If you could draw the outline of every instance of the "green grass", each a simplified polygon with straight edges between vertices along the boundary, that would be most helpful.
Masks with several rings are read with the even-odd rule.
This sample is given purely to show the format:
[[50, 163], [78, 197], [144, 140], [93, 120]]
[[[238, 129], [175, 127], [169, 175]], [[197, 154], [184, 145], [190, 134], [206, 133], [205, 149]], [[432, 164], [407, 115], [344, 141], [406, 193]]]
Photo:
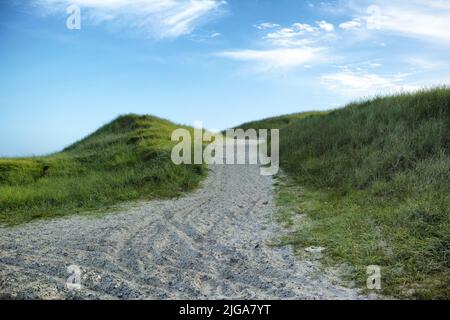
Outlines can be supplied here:
[[244, 130], [251, 129], [259, 130], [260, 129], [281, 129], [298, 120], [303, 119], [310, 116], [319, 115], [323, 115], [328, 112], [305, 112], [301, 113], [297, 113], [284, 115], [268, 118], [261, 120], [249, 122], [243, 124], [237, 127]]
[[[279, 197], [280, 209], [279, 220], [289, 225], [296, 214], [307, 213], [308, 219], [294, 228], [292, 234], [284, 239], [284, 243], [292, 244], [298, 252], [311, 245], [326, 246], [326, 264], [345, 264], [354, 267], [351, 277], [363, 289], [367, 277], [365, 273], [367, 265], [379, 265], [382, 269], [383, 294], [401, 297], [432, 298], [450, 299], [450, 273], [449, 264], [450, 228], [450, 88], [438, 88], [432, 90], [379, 98], [352, 104], [324, 115], [309, 117], [295, 121], [280, 130], [280, 148], [281, 166], [295, 184], [288, 183], [281, 186]], [[262, 128], [267, 124], [263, 122], [258, 123]]]
[[128, 115], [117, 118], [91, 135], [60, 152], [49, 156], [20, 159], [0, 159], [0, 224], [13, 225], [30, 221], [37, 218], [47, 218], [105, 208], [126, 200], [160, 198], [177, 196], [196, 187], [205, 174], [205, 167], [198, 165], [174, 165], [170, 158], [173, 143], [170, 139], [172, 131], [179, 127], [169, 121], [149, 116]]

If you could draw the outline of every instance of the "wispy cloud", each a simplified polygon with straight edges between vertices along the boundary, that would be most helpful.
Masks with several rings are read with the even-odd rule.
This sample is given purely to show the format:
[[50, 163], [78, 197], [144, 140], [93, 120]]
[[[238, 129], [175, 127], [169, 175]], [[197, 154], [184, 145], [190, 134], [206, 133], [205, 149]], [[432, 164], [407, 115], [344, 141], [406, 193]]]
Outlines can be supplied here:
[[367, 71], [357, 71], [344, 70], [342, 71], [322, 76], [322, 79], [329, 89], [343, 95], [350, 97], [356, 97], [392, 93], [400, 91], [413, 91], [419, 89], [419, 87], [414, 85], [408, 84], [406, 80], [410, 74], [404, 74], [384, 75], [366, 72]]
[[256, 28], [260, 30], [264, 30], [280, 27], [280, 25], [279, 24], [264, 22], [265, 23], [261, 23], [257, 25], [256, 24]]
[[339, 27], [345, 30], [348, 30], [358, 28], [362, 26], [362, 23], [361, 18], [356, 18], [349, 21], [344, 22], [340, 24], [339, 23]]
[[286, 27], [276, 23], [264, 23], [254, 26], [258, 29], [264, 31], [264, 35], [262, 35], [260, 42], [264, 49], [241, 49], [225, 51], [218, 54], [220, 56], [235, 60], [253, 63], [254, 69], [259, 72], [286, 71], [302, 66], [310, 66], [311, 63], [315, 63], [327, 60], [326, 53], [326, 47], [320, 43], [323, 38], [325, 33], [329, 33], [333, 31], [334, 27], [325, 21], [318, 21], [316, 26], [305, 23], [298, 22]]
[[79, 5], [82, 10], [82, 18], [87, 19], [92, 22], [99, 23], [119, 23], [139, 30], [149, 34], [156, 38], [172, 38], [177, 37], [191, 33], [198, 26], [218, 14], [227, 2], [223, 0], [32, 0], [34, 5], [40, 9], [53, 14], [64, 14], [67, 7], [72, 4]]
[[417, 38], [428, 41], [433, 41], [448, 45], [450, 42], [450, 2], [445, 0], [433, 0], [429, 1], [415, 0], [406, 1], [394, 0], [375, 0], [371, 1], [363, 1], [367, 6], [361, 5], [357, 7], [356, 12], [357, 17], [349, 21], [345, 21], [340, 24], [340, 28], [348, 30], [364, 28], [373, 32], [378, 32], [394, 34]]
[[272, 32], [269, 33], [263, 38], [275, 46], [284, 47], [292, 47], [303, 46], [312, 43], [313, 34], [317, 32], [317, 29], [307, 24], [296, 23], [289, 27], [278, 28]]
[[315, 61], [317, 61], [323, 58], [323, 48], [312, 48], [305, 47], [301, 48], [280, 49], [264, 50], [239, 50], [222, 52], [218, 55], [236, 60], [245, 61], [256, 62], [256, 68], [260, 71], [284, 70], [289, 69]]

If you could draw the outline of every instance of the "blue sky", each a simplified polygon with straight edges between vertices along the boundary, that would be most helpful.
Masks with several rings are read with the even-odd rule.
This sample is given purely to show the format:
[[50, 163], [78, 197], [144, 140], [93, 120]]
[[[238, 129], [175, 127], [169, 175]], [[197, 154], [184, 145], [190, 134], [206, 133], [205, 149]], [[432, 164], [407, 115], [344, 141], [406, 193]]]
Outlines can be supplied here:
[[[207, 128], [222, 129], [247, 121], [285, 113], [336, 108], [358, 98], [450, 83], [450, 0], [371, 0], [308, 1], [290, 0], [4, 0], [0, 5], [0, 156], [19, 156], [43, 154], [57, 151], [88, 134], [118, 115], [126, 113], [154, 114], [186, 125], [200, 119]], [[81, 30], [70, 30], [65, 26], [69, 15], [65, 10], [73, 3], [81, 9]]]

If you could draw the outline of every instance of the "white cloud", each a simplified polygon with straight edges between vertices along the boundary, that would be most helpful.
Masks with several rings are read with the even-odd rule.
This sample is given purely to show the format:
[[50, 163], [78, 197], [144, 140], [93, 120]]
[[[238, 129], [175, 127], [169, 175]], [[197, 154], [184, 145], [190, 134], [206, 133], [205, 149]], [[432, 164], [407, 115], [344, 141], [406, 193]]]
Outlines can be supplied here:
[[257, 64], [258, 71], [267, 71], [288, 69], [323, 59], [322, 53], [323, 49], [321, 48], [312, 48], [305, 47], [301, 48], [283, 49], [261, 50], [251, 50], [247, 49], [223, 52], [218, 55], [229, 58], [234, 60], [256, 62]]
[[409, 11], [398, 8], [388, 8], [380, 20], [379, 25], [379, 30], [386, 30], [421, 38], [424, 39], [432, 39], [440, 41], [450, 41], [450, 11], [445, 15], [438, 13], [432, 15], [415, 11]]
[[372, 68], [378, 68], [382, 66], [382, 64], [378, 63], [371, 63], [368, 65]]
[[226, 2], [222, 0], [33, 0], [36, 6], [50, 13], [58, 13], [65, 14], [65, 9], [72, 4], [79, 5], [82, 10], [82, 18], [97, 23], [102, 23], [106, 21], [121, 23], [126, 25], [143, 31], [157, 38], [165, 38], [176, 37], [191, 33], [197, 26], [214, 16]]
[[327, 60], [326, 52], [327, 50], [325, 46], [321, 44], [333, 29], [334, 26], [324, 21], [317, 21], [319, 27], [315, 27], [309, 24], [297, 22], [288, 27], [273, 23], [266, 23], [255, 26], [259, 29], [267, 32], [262, 38], [262, 42], [264, 49], [241, 49], [222, 52], [217, 55], [235, 60], [248, 62], [255, 68], [251, 68], [258, 72], [287, 71], [302, 66], [305, 68], [311, 68], [311, 63], [321, 63]]
[[265, 22], [267, 23], [262, 23], [256, 26], [257, 29], [262, 30], [271, 29], [276, 28], [281, 26], [278, 24], [273, 23], [269, 23]]
[[427, 1], [419, 0], [402, 1], [400, 0], [372, 0], [371, 2], [365, 0], [366, 6], [362, 6], [357, 9], [358, 18], [339, 24], [342, 29], [348, 29], [364, 27], [375, 32], [389, 33], [418, 38], [423, 40], [439, 42], [446, 45], [450, 44], [450, 1], [438, 0]]
[[312, 33], [317, 31], [317, 28], [311, 26], [311, 25], [303, 23], [295, 23], [291, 26], [296, 29], [300, 31], [305, 31], [310, 32]]
[[316, 23], [318, 24], [320, 28], [328, 32], [330, 32], [334, 30], [334, 28], [333, 24], [329, 23], [325, 21], [317, 21]]
[[322, 76], [322, 79], [330, 90], [334, 91], [342, 95], [352, 97], [370, 96], [380, 94], [389, 94], [401, 91], [413, 91], [418, 89], [420, 87], [405, 83], [406, 78], [410, 75], [406, 74], [384, 75], [363, 72], [357, 72], [347, 70]]
[[266, 40], [271, 44], [276, 47], [298, 47], [310, 45], [314, 42], [319, 35], [319, 29], [308, 24], [302, 23], [295, 23], [288, 27], [283, 27], [274, 24], [274, 28], [275, 30], [267, 34], [264, 38]]
[[348, 30], [361, 27], [362, 26], [361, 19], [357, 18], [354, 19], [350, 21], [344, 22], [339, 25], [339, 27], [345, 30]]
[[267, 34], [265, 38], [272, 44], [276, 46], [289, 47], [299, 46], [306, 45], [311, 43], [311, 39], [309, 37], [305, 37], [305, 31], [299, 30], [295, 30], [292, 28], [283, 28]]

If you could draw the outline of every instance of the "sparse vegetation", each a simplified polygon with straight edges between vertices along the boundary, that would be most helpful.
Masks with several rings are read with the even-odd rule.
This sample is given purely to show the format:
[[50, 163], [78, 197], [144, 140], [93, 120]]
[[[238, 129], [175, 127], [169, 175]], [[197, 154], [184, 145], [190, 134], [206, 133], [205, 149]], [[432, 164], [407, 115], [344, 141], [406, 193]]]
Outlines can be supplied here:
[[[325, 115], [309, 117], [295, 121], [281, 130], [280, 141], [281, 166], [295, 183], [294, 187], [289, 183], [282, 185], [280, 191], [280, 221], [290, 224], [294, 222], [293, 215], [306, 213], [308, 218], [297, 225], [292, 234], [284, 239], [284, 244], [292, 244], [298, 251], [310, 245], [327, 247], [327, 262], [333, 264], [346, 264], [355, 268], [352, 276], [360, 287], [364, 287], [367, 276], [365, 272], [368, 265], [382, 266], [383, 293], [389, 295], [422, 298], [449, 298], [450, 278], [449, 266], [450, 224], [450, 88], [439, 88], [411, 94], [401, 94], [390, 97], [382, 97], [358, 103], [354, 103]], [[271, 122], [266, 120], [259, 123], [259, 127], [270, 126]]]
[[204, 175], [205, 167], [198, 165], [175, 166], [170, 160], [171, 150], [174, 143], [170, 141], [171, 133], [177, 126], [169, 121], [149, 116], [127, 115], [117, 119], [86, 138], [76, 143], [59, 153], [45, 157], [18, 159], [0, 159], [0, 224], [12, 225], [29, 221], [38, 218], [46, 218], [104, 208], [126, 200], [176, 196], [197, 186]]

